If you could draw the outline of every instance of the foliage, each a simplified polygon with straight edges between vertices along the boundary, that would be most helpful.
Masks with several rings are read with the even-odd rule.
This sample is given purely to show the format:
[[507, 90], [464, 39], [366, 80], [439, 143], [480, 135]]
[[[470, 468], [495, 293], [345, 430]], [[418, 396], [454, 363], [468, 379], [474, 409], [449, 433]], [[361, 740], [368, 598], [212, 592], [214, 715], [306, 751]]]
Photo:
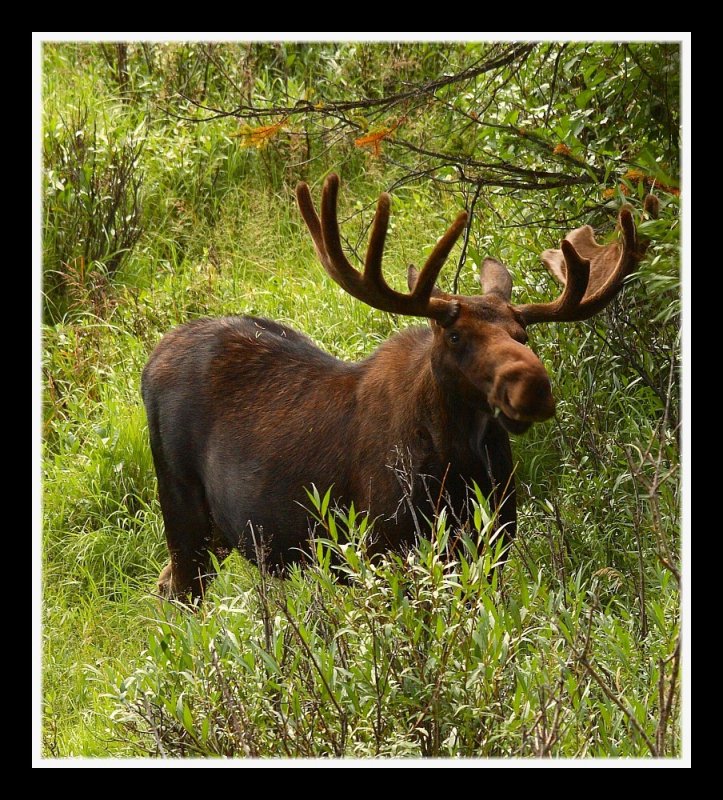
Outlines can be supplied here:
[[[500, 542], [489, 542], [490, 518], [480, 495], [476, 501], [478, 528], [471, 536], [456, 534], [442, 517], [430, 538], [406, 556], [392, 555], [370, 562], [365, 553], [365, 533], [347, 515], [324, 513], [329, 538], [317, 540], [315, 568], [294, 571], [286, 582], [227, 569], [199, 614], [167, 612], [157, 625], [139, 667], [118, 685], [115, 719], [149, 754], [171, 756], [401, 757], [482, 756], [601, 756], [665, 754], [677, 746], [666, 707], [674, 693], [676, 592], [668, 574], [656, 602], [661, 615], [643, 650], [638, 647], [635, 615], [613, 595], [601, 602], [599, 591], [608, 576], [573, 575], [552, 590], [540, 572], [530, 575], [518, 560], [500, 585], [494, 566], [501, 557]], [[621, 664], [646, 676], [630, 691], [622, 690]], [[316, 512], [321, 515], [325, 503], [316, 495]], [[346, 586], [336, 582], [338, 572], [344, 573]], [[477, 539], [487, 543], [477, 555]], [[336, 531], [345, 530], [343, 544]]]
[[142, 173], [139, 164], [143, 148], [141, 127], [127, 134], [119, 135], [117, 131], [98, 131], [98, 118], [92, 117], [88, 107], [79, 105], [66, 111], [67, 117], [57, 110], [57, 119], [47, 118], [44, 139], [44, 227], [43, 246], [46, 309], [57, 317], [67, 306], [86, 307], [102, 299], [105, 282], [113, 276], [142, 233], [141, 206]]
[[[679, 755], [679, 332], [678, 47], [657, 43], [387, 44], [189, 43], [47, 44], [44, 49], [44, 278], [43, 429], [44, 751], [46, 755], [615, 756]], [[445, 518], [430, 521], [432, 534], [411, 553], [369, 562], [364, 553], [363, 524], [312, 491], [310, 502], [328, 527], [314, 567], [279, 581], [232, 555], [196, 614], [151, 597], [166, 551], [138, 382], [146, 358], [162, 334], [190, 317], [236, 313], [262, 314], [294, 326], [339, 358], [360, 359], [408, 321], [369, 309], [342, 292], [320, 268], [293, 204], [292, 187], [300, 177], [317, 184], [331, 167], [344, 175], [341, 215], [352, 259], [363, 250], [374, 203], [381, 189], [393, 191], [393, 212], [385, 260], [392, 284], [401, 288], [409, 261], [422, 262], [462, 204], [472, 212], [471, 226], [440, 279], [443, 288], [475, 292], [475, 274], [487, 254], [503, 259], [514, 273], [514, 302], [555, 296], [538, 254], [571, 228], [587, 223], [610, 236], [620, 203], [629, 202], [652, 245], [622, 296], [606, 312], [584, 323], [531, 328], [532, 344], [550, 373], [558, 406], [557, 419], [515, 439], [521, 531], [502, 572], [494, 572], [495, 543], [478, 559], [467, 546], [490, 522], [481, 497], [475, 531], [460, 532]], [[644, 193], [652, 188], [662, 201], [660, 219], [640, 221]], [[334, 541], [334, 526], [353, 531], [350, 545]]]

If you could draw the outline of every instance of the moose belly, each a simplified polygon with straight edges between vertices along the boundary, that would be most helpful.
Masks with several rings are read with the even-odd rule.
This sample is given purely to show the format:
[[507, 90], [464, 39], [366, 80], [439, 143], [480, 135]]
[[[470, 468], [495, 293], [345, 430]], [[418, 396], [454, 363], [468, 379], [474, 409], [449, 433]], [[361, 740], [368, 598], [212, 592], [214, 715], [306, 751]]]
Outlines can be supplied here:
[[312, 505], [305, 489], [315, 484], [323, 494], [329, 486], [327, 477], [312, 468], [301, 471], [280, 468], [278, 463], [252, 460], [242, 463], [228, 464], [220, 457], [208, 464], [205, 483], [207, 499], [214, 523], [226, 546], [237, 548], [247, 558], [258, 565], [262, 557], [267, 565], [276, 568], [307, 559], [309, 539], [314, 533], [316, 523], [311, 513]]

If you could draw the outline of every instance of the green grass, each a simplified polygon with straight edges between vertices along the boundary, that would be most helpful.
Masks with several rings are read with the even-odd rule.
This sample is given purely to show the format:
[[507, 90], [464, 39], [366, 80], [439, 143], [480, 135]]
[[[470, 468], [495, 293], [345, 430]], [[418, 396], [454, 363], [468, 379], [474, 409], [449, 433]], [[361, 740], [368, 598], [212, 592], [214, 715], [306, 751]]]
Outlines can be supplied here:
[[[409, 321], [369, 309], [342, 292], [318, 264], [293, 202], [292, 182], [265, 182], [264, 153], [239, 150], [220, 122], [199, 129], [153, 119], [144, 153], [144, 233], [111, 282], [74, 282], [43, 328], [43, 752], [45, 756], [244, 755], [273, 756], [477, 756], [636, 757], [680, 754], [678, 690], [670, 691], [680, 620], [677, 580], [679, 511], [676, 385], [666, 382], [676, 350], [676, 202], [671, 198], [655, 228], [656, 244], [622, 304], [586, 323], [534, 328], [531, 343], [552, 376], [558, 418], [513, 441], [520, 495], [519, 535], [502, 575], [491, 576], [494, 544], [478, 559], [458, 544], [457, 560], [441, 558], [458, 533], [443, 519], [413, 555], [368, 564], [361, 539], [339, 555], [348, 572], [348, 585], [336, 584], [326, 558], [336, 543], [319, 544], [319, 564], [284, 581], [270, 580], [234, 554], [196, 615], [152, 596], [166, 551], [139, 383], [145, 361], [162, 334], [192, 317], [245, 313], [267, 316], [298, 328], [339, 358], [360, 359]], [[384, 266], [391, 283], [401, 290], [408, 262], [422, 262], [459, 208], [429, 185], [396, 192]], [[62, 47], [46, 52], [46, 120], [82, 99], [117, 133], [136, 129], [141, 113], [112, 99], [103, 70], [91, 59], [79, 66]], [[498, 210], [516, 212], [516, 200], [498, 196], [495, 209], [478, 206], [481, 254], [502, 255], [515, 275], [515, 300], [553, 292], [535, 255], [555, 242], [556, 232], [525, 228], [500, 229]], [[367, 172], [347, 165], [342, 190], [343, 218], [374, 202], [382, 182], [373, 163]], [[344, 234], [361, 251], [368, 210], [344, 223]], [[462, 275], [462, 291], [474, 292], [473, 268]], [[450, 286], [457, 250], [442, 275], [442, 286]], [[488, 520], [481, 500], [477, 535], [484, 536]], [[211, 178], [218, 163], [225, 165], [221, 185]], [[636, 329], [620, 327], [630, 315]]]

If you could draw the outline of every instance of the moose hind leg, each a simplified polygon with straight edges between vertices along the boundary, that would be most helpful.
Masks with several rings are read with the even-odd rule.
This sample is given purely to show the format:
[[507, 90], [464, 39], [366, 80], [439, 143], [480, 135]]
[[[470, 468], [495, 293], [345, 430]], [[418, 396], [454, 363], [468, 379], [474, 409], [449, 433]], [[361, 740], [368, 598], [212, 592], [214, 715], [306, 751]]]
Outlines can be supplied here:
[[171, 558], [158, 577], [158, 592], [166, 598], [178, 598], [190, 593], [192, 598], [202, 597], [206, 583], [211, 576], [209, 552], [213, 545], [212, 522], [202, 485], [196, 483], [192, 484], [169, 480], [159, 475], [158, 484], [159, 496], [164, 522], [167, 542]]

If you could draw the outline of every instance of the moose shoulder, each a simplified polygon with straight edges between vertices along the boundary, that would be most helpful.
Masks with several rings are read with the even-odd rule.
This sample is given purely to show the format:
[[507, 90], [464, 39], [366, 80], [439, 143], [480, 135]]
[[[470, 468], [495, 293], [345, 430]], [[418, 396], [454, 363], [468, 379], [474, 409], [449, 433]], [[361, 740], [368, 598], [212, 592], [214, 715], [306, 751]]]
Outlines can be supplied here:
[[[330, 174], [324, 185], [319, 219], [305, 183], [296, 188], [299, 206], [324, 269], [351, 295], [377, 309], [430, 319], [431, 324], [397, 333], [364, 361], [349, 364], [324, 353], [302, 334], [270, 320], [251, 317], [195, 320], [167, 334], [153, 352], [143, 374], [142, 389], [170, 558], [158, 581], [163, 595], [201, 594], [209, 572], [209, 551], [236, 546], [253, 561], [260, 543], [268, 564], [281, 567], [302, 558], [310, 535], [305, 486], [333, 487], [336, 500], [368, 511], [374, 521], [372, 552], [412, 543], [422, 520], [444, 503], [461, 522], [466, 518], [468, 489], [475, 481], [497, 509], [497, 526], [509, 537], [515, 533], [515, 489], [509, 437], [553, 416], [556, 407], [545, 368], [526, 344], [526, 327], [536, 322], [582, 320], [598, 312], [615, 296], [642, 256], [630, 210], [620, 211], [621, 243], [599, 246], [588, 226], [570, 232], [558, 250], [544, 251], [542, 260], [565, 287], [556, 301], [512, 306], [511, 279], [504, 265], [486, 258], [481, 275], [481, 296], [444, 295], [435, 286], [436, 277], [467, 222], [462, 212], [431, 253], [420, 272], [410, 267], [408, 295], [391, 290], [382, 276], [382, 255], [389, 217], [389, 195], [380, 195], [362, 274], [352, 267], [342, 250], [336, 212], [338, 177]], [[654, 197], [645, 206], [653, 213]]]

